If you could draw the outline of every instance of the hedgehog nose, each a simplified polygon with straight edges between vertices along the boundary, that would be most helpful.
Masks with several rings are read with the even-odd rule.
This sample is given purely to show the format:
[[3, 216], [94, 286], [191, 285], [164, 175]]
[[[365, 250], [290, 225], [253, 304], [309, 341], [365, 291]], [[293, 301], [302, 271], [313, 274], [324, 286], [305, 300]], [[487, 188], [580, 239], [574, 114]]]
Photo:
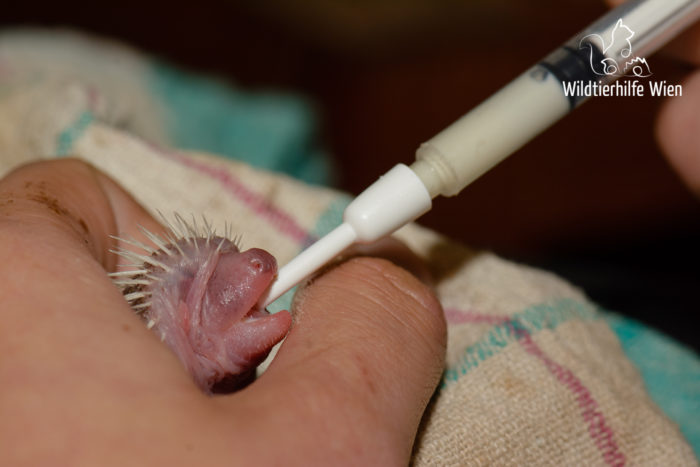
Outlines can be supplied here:
[[276, 272], [276, 267], [277, 267], [275, 258], [265, 251], [257, 248], [253, 248], [243, 252], [243, 254], [249, 256], [249, 266], [253, 272], [259, 274], [272, 273]]
[[256, 258], [252, 258], [250, 262], [251, 267], [258, 272], [263, 272], [263, 271], [265, 267], [264, 263], [260, 260]]

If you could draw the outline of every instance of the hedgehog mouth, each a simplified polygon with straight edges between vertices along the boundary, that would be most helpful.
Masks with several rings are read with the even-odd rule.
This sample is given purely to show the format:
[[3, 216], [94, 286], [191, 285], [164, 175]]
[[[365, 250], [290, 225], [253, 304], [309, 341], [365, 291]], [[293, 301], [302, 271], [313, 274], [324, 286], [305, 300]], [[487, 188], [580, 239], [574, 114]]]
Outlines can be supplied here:
[[267, 280], [267, 283], [263, 291], [258, 296], [257, 300], [245, 316], [245, 318], [254, 319], [263, 317], [269, 315], [270, 313], [267, 309], [268, 303], [267, 307], [265, 304], [269, 296], [273, 283], [277, 280], [278, 276], [278, 271], [274, 271], [276, 272]]
[[260, 319], [269, 316], [270, 312], [263, 306], [263, 302], [264, 302], [268, 294], [270, 287], [277, 277], [276, 273], [267, 280], [264, 288], [250, 309], [242, 316], [241, 320], [246, 321], [252, 321]]
[[270, 314], [267, 310], [261, 307], [257, 304], [252, 308], [243, 316], [243, 320], [247, 321], [251, 321], [263, 318]]

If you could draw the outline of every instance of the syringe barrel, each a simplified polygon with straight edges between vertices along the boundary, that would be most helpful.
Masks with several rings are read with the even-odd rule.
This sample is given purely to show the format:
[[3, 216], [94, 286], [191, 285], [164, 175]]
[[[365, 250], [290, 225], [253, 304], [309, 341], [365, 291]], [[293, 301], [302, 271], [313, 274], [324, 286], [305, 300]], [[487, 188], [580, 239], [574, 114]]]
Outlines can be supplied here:
[[[681, 31], [700, 18], [700, 0], [631, 0], [610, 11], [572, 38], [566, 45], [572, 48], [580, 48], [584, 41], [594, 41], [602, 49], [605, 59], [618, 64], [622, 69], [628, 61], [637, 57], [643, 58], [653, 54]], [[633, 72], [629, 65], [626, 70], [621, 70], [617, 73], [606, 75], [614, 78]]]
[[622, 76], [645, 76], [649, 66], [641, 60], [656, 51], [686, 27], [700, 18], [700, 0], [632, 0], [616, 8], [593, 23], [481, 104], [430, 140], [420, 146], [416, 154], [416, 161], [410, 166], [421, 179], [433, 198], [438, 195], [454, 196], [470, 183], [586, 100], [585, 96], [564, 93], [564, 83], [577, 81], [607, 84]]
[[432, 197], [439, 195], [453, 196], [459, 193], [463, 188], [566, 114], [570, 108], [569, 102], [562, 91], [560, 82], [542, 66], [537, 65], [524, 73], [474, 109], [427, 142], [422, 144], [416, 152], [416, 161], [410, 166], [421, 179]]

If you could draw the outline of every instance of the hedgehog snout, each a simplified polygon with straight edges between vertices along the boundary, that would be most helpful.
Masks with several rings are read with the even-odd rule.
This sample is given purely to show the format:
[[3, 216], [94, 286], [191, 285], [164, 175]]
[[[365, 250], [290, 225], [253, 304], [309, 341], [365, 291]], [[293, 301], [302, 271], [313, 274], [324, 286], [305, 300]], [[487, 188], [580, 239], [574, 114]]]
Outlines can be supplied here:
[[276, 259], [264, 250], [254, 248], [243, 252], [228, 252], [221, 255], [207, 285], [208, 302], [210, 307], [215, 308], [207, 313], [212, 319], [212, 324], [216, 324], [223, 330], [245, 317], [255, 306], [258, 299], [267, 288], [277, 272]]

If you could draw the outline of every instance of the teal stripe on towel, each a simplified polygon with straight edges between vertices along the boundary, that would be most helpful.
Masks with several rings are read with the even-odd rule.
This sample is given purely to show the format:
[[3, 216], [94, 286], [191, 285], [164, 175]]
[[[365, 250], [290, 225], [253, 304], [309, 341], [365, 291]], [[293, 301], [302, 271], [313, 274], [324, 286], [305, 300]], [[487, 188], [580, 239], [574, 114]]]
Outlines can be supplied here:
[[89, 111], [84, 111], [79, 115], [77, 119], [59, 133], [57, 137], [55, 150], [57, 156], [66, 156], [71, 152], [74, 144], [83, 134], [93, 121], [95, 116]]
[[693, 351], [682, 346], [663, 334], [632, 319], [614, 314], [607, 314], [606, 319], [620, 340], [626, 354], [639, 370], [643, 378], [650, 396], [672, 420], [678, 424], [682, 432], [694, 450], [696, 456], [700, 457], [700, 359]]
[[314, 112], [309, 102], [303, 98], [295, 95], [278, 92], [243, 92], [219, 80], [187, 73], [161, 63], [153, 64], [149, 86], [156, 98], [162, 103], [165, 110], [164, 118], [172, 143], [179, 148], [204, 151], [243, 161], [257, 167], [285, 173], [312, 184], [329, 184], [331, 180], [330, 158], [316, 146], [316, 121]]

